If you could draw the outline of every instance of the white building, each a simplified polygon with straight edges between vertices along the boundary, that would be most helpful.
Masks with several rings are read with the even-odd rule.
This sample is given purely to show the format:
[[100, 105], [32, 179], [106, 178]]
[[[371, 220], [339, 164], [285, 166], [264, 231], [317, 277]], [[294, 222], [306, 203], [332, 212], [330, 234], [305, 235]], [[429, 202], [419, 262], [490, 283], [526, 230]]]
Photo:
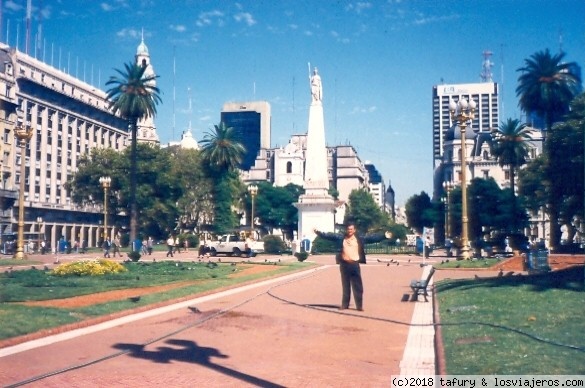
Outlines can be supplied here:
[[[2, 201], [0, 223], [0, 234], [14, 233], [17, 229], [19, 182], [24, 178], [24, 225], [25, 239], [47, 239], [53, 248], [59, 239], [84, 242], [89, 246], [95, 246], [103, 235], [103, 213], [100, 206], [90, 204], [83, 206], [74, 204], [65, 184], [76, 171], [80, 157], [96, 147], [107, 147], [120, 151], [124, 149], [128, 140], [127, 121], [110, 113], [105, 92], [0, 42], [0, 99], [1, 167], [1, 184], [0, 197]], [[14, 131], [16, 124], [32, 128], [32, 137], [26, 147], [23, 156], [15, 138]], [[139, 128], [139, 138], [151, 142], [159, 141], [151, 118], [141, 122]], [[135, 58], [140, 65], [144, 60], [152, 72], [147, 47], [141, 41]], [[109, 225], [107, 233], [113, 236], [115, 225]], [[25, 163], [25, 175], [20, 175], [21, 163]]]

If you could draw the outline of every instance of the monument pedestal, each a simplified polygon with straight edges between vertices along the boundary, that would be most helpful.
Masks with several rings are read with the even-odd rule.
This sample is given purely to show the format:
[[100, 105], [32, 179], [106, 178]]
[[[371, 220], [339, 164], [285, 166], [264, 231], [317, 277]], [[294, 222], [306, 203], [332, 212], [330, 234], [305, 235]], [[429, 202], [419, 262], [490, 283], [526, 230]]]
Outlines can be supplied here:
[[295, 204], [299, 212], [298, 221], [298, 240], [306, 238], [313, 241], [316, 236], [313, 229], [323, 232], [333, 232], [334, 228], [335, 218], [334, 220], [335, 204], [333, 198], [326, 192], [323, 194], [312, 195], [304, 194], [299, 197], [299, 202]]

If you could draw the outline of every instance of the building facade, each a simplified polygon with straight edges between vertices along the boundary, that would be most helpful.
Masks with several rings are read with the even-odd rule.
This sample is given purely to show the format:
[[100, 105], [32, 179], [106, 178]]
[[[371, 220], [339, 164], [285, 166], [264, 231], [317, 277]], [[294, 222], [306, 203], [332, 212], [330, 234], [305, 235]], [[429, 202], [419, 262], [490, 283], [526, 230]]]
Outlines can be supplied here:
[[[74, 77], [0, 42], [0, 131], [2, 138], [0, 142], [2, 159], [0, 199], [2, 203], [0, 217], [0, 234], [5, 237], [17, 232], [19, 194], [24, 196], [24, 225], [25, 247], [31, 239], [35, 246], [41, 240], [46, 240], [51, 247], [56, 248], [59, 240], [90, 246], [97, 246], [104, 235], [102, 206], [97, 204], [80, 205], [73, 203], [66, 184], [75, 172], [81, 156], [88, 153], [94, 148], [111, 148], [120, 151], [126, 147], [128, 138], [127, 121], [111, 113], [105, 92]], [[33, 135], [22, 152], [15, 135], [16, 126], [31, 128]], [[143, 140], [152, 141], [158, 140], [152, 120], [141, 122], [141, 132]], [[148, 52], [143, 41], [137, 50], [137, 63], [143, 63]], [[120, 226], [108, 223], [107, 235], [112, 236]], [[19, 192], [20, 182], [24, 178], [24, 192]], [[26, 165], [24, 176], [20, 174], [22, 164]]]

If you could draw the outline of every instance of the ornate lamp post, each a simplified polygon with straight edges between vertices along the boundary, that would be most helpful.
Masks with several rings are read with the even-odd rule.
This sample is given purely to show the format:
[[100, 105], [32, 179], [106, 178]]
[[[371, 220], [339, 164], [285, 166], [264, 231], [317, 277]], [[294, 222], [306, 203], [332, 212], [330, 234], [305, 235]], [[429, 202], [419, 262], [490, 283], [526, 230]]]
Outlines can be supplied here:
[[37, 238], [38, 236], [38, 241], [37, 248], [40, 253], [41, 249], [41, 229], [43, 221], [42, 217], [37, 217], [36, 221], [37, 223], [38, 229]]
[[449, 106], [451, 117], [457, 124], [460, 128], [461, 132], [461, 179], [462, 201], [462, 241], [461, 258], [467, 260], [470, 258], [470, 250], [468, 238], [468, 221], [467, 198], [467, 183], [466, 172], [467, 168], [466, 157], [467, 152], [466, 147], [466, 130], [468, 123], [474, 119], [475, 115], [476, 103], [472, 98], [469, 102], [465, 98], [461, 98], [457, 104], [452, 100], [450, 101]]
[[111, 185], [111, 178], [106, 176], [107, 177], [101, 177], [100, 176], [99, 181], [102, 186], [104, 190], [104, 241], [107, 237], [107, 217], [108, 211], [107, 207], [108, 191]]
[[451, 237], [451, 232], [450, 227], [451, 223], [450, 200], [450, 195], [451, 191], [454, 187], [453, 183], [449, 181], [445, 181], [444, 183], [443, 181], [443, 186], [446, 192], [446, 199], [445, 206], [446, 210], [445, 219], [445, 239], [447, 239]]
[[18, 231], [16, 252], [14, 258], [17, 259], [25, 259], [24, 250], [24, 193], [26, 154], [26, 145], [31, 138], [34, 130], [29, 126], [23, 126], [22, 121], [20, 120], [14, 130], [15, 135], [19, 142], [19, 147], [21, 148], [20, 159], [19, 206]]
[[258, 186], [256, 185], [251, 185], [249, 186], [248, 187], [248, 192], [250, 193], [251, 197], [251, 211], [250, 228], [251, 238], [254, 238], [254, 207], [255, 203], [254, 203], [258, 190]]

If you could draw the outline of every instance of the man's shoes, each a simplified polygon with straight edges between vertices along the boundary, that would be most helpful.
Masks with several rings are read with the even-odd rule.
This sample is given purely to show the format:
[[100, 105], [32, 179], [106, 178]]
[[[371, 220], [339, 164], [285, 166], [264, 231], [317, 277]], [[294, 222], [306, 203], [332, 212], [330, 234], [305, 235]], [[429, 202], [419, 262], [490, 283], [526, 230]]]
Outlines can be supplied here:
[[362, 311], [363, 312], [364, 311], [363, 307], [357, 307], [356, 310], [358, 311]]
[[345, 310], [349, 307], [347, 306], [341, 306], [340, 305], [339, 310]]

